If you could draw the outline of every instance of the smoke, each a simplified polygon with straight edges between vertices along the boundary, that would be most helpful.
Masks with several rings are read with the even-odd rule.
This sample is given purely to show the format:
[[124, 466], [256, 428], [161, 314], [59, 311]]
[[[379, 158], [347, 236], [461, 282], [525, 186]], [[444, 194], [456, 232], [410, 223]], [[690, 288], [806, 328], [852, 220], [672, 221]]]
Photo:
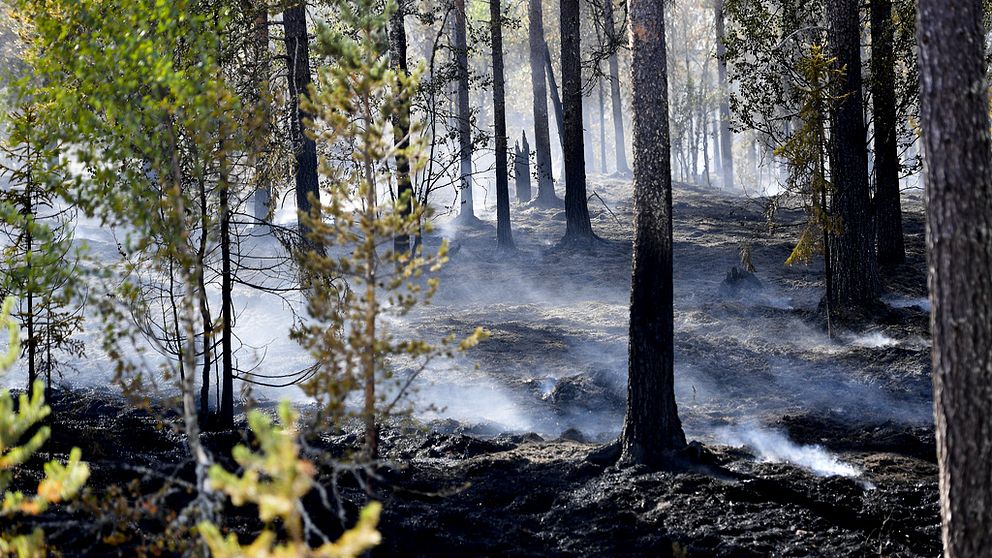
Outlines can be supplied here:
[[861, 476], [861, 471], [855, 467], [842, 461], [819, 445], [798, 445], [781, 432], [761, 429], [755, 425], [736, 425], [719, 429], [714, 432], [714, 436], [720, 443], [737, 447], [746, 447], [756, 455], [762, 462], [785, 463], [804, 468], [819, 476], [836, 476], [857, 478]]

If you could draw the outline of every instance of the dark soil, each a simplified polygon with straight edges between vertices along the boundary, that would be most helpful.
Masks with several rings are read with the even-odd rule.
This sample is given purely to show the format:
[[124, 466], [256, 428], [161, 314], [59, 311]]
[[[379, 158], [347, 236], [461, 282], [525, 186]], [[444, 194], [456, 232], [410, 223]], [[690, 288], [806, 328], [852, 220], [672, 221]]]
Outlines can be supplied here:
[[[492, 233], [485, 227], [465, 235], [441, 284], [449, 286], [413, 326], [423, 335], [463, 334], [479, 324], [492, 330], [492, 338], [450, 369], [438, 369], [423, 399], [451, 408], [425, 425], [391, 426], [383, 430], [383, 467], [372, 486], [384, 507], [378, 556], [938, 556], [940, 552], [937, 482], [930, 404], [927, 311], [912, 302], [926, 295], [920, 200], [905, 198], [909, 263], [885, 273], [886, 294], [897, 298], [870, 321], [841, 328], [835, 339], [827, 339], [817, 305], [823, 291], [820, 267], [782, 267], [794, 243], [795, 228], [768, 232], [760, 205], [688, 187], [676, 191], [676, 381], [680, 411], [689, 436], [707, 444], [708, 467], [665, 472], [590, 463], [587, 456], [618, 432], [624, 408], [627, 298], [629, 291], [629, 182], [597, 186], [613, 210], [594, 214], [594, 227], [612, 240], [583, 256], [553, 248], [564, 224], [552, 218], [555, 210], [526, 209], [517, 214], [514, 235], [522, 252], [509, 262], [491, 257]], [[17, 486], [29, 487], [40, 478], [42, 459], [63, 458], [78, 445], [94, 471], [85, 498], [21, 525], [2, 525], [12, 531], [41, 526], [65, 556], [175, 555], [194, 535], [182, 528], [160, 535], [190, 499], [193, 474], [175, 413], [142, 412], [108, 391], [60, 391], [54, 401], [52, 442], [16, 479]], [[783, 435], [796, 444], [821, 446], [862, 473], [853, 477], [824, 476], [754, 450], [729, 447], [719, 429], [750, 423]], [[335, 476], [325, 467], [319, 480], [328, 487], [335, 477], [348, 523], [368, 497], [350, 473]], [[353, 431], [312, 440], [313, 457], [348, 455], [361, 440]], [[720, 289], [744, 238], [752, 240], [756, 275]], [[307, 498], [307, 509], [329, 536], [341, 531], [336, 509], [325, 510], [315, 493]], [[247, 437], [239, 431], [204, 435], [216, 458], [230, 467], [229, 447]], [[258, 529], [251, 510], [226, 509], [229, 527], [246, 536]]]
[[[718, 446], [709, 447], [710, 467], [693, 470], [665, 471], [597, 465], [586, 459], [597, 445], [567, 440], [545, 440], [535, 434], [510, 434], [481, 438], [459, 433], [460, 425], [449, 423], [449, 434], [417, 428], [388, 428], [383, 432], [385, 466], [375, 482], [376, 497], [385, 504], [381, 527], [385, 539], [375, 556], [933, 556], [940, 552], [936, 475], [931, 430], [880, 424], [848, 424], [820, 416], [786, 416], [780, 425], [798, 442], [823, 443], [863, 470], [865, 478], [819, 477], [789, 464], [761, 463], [744, 450]], [[171, 431], [176, 417], [159, 419], [109, 394], [97, 392], [60, 392], [56, 398], [52, 442], [17, 484], [25, 486], [36, 480], [41, 458], [63, 458], [71, 445], [80, 445], [93, 470], [87, 497], [19, 527], [44, 526], [50, 541], [67, 556], [130, 556], [153, 544], [174, 510], [179, 510], [191, 497], [181, 484], [193, 480], [181, 437]], [[360, 438], [352, 433], [318, 439], [312, 447], [338, 456], [352, 450]], [[352, 477], [344, 475], [337, 479], [350, 517], [366, 497]], [[243, 435], [234, 432], [205, 435], [205, 440], [219, 458]], [[333, 510], [322, 510], [315, 496], [307, 504], [329, 534], [340, 530]], [[230, 525], [246, 534], [257, 528], [249, 510], [230, 509]], [[137, 478], [141, 489], [120, 494], [110, 487], [126, 485]]]

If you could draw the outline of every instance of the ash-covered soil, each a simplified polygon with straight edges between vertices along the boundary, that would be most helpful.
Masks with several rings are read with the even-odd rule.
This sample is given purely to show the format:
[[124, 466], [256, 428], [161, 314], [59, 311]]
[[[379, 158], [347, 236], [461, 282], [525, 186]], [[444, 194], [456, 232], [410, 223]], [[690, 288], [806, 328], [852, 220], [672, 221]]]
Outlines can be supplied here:
[[[828, 337], [817, 308], [823, 289], [821, 265], [786, 267], [800, 215], [787, 213], [774, 231], [768, 228], [761, 202], [682, 185], [675, 191], [677, 396], [687, 434], [707, 447], [689, 470], [654, 471], [597, 464], [586, 458], [619, 432], [624, 408], [632, 209], [629, 180], [591, 179], [593, 227], [605, 241], [588, 251], [556, 248], [565, 226], [563, 211], [513, 207], [516, 255], [496, 255], [494, 226], [442, 227], [427, 246], [452, 238], [452, 255], [435, 302], [390, 328], [429, 337], [466, 333], [479, 324], [491, 330], [492, 338], [458, 360], [426, 370], [414, 395], [416, 424], [393, 425], [383, 430], [385, 466], [374, 484], [375, 497], [384, 502], [382, 556], [934, 556], [940, 553], [937, 484], [932, 419], [921, 201], [909, 194], [904, 202], [910, 263], [885, 273], [886, 305], [874, 321], [838, 328]], [[180, 507], [189, 495], [164, 481], [169, 477], [191, 480], [193, 474], [171, 416], [162, 421], [102, 392], [66, 392], [56, 404], [53, 455], [63, 455], [75, 444], [94, 462], [93, 495], [107, 500], [109, 485], [143, 478], [143, 487], [123, 500], [157, 504], [115, 528], [125, 514], [105, 505], [79, 505], [50, 513], [40, 521], [68, 555], [131, 555], [163, 523], [164, 509]], [[757, 280], [722, 285], [731, 268], [739, 265], [740, 243], [749, 242]], [[315, 440], [312, 449], [340, 456], [359, 442], [354, 432]], [[350, 515], [367, 496], [348, 474], [337, 478]], [[243, 433], [222, 433], [207, 437], [219, 458]], [[319, 498], [307, 502], [331, 533], [337, 521], [333, 512], [318, 513]], [[255, 527], [244, 511], [231, 524], [247, 534]]]

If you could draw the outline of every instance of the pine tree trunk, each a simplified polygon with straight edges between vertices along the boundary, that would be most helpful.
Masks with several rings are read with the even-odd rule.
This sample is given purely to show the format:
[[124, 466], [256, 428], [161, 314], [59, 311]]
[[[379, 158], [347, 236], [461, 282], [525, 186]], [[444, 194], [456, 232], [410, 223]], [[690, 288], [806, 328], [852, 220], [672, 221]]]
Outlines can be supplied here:
[[[291, 140], [296, 160], [296, 198], [298, 211], [303, 214], [309, 214], [311, 210], [310, 196], [317, 197], [319, 193], [318, 187], [316, 142], [306, 133], [306, 121], [312, 117], [301, 105], [301, 100], [309, 97], [309, 89], [312, 83], [312, 77], [309, 59], [309, 40], [306, 21], [306, 2], [302, 0], [284, 11], [283, 20], [287, 55], [291, 133]], [[305, 237], [309, 231], [301, 222], [300, 231]]]
[[222, 265], [221, 280], [221, 296], [223, 329], [221, 335], [222, 366], [221, 387], [221, 397], [217, 425], [221, 429], [233, 429], [234, 421], [233, 398], [233, 379], [234, 375], [233, 362], [233, 311], [231, 255], [231, 239], [230, 224], [231, 220], [230, 193], [230, 185], [226, 162], [222, 162], [222, 169], [219, 187], [220, 235]]
[[555, 76], [553, 63], [549, 48], [545, 42], [544, 49], [545, 68], [554, 111], [557, 129], [563, 152], [565, 148], [565, 136], [562, 100]]
[[723, 189], [730, 190], [734, 188], [733, 136], [730, 127], [731, 120], [727, 79], [724, 0], [715, 0], [714, 7], [716, 34], [716, 49], [718, 61], [718, 80], [720, 124], [720, 143], [721, 161], [720, 168], [723, 180]]
[[982, 3], [978, 0], [919, 0], [918, 29], [921, 87], [921, 120], [926, 172], [928, 257], [931, 285], [935, 416], [945, 558], [967, 558], [987, 555], [992, 546], [992, 435], [988, 429], [992, 419], [992, 285], [992, 144], [990, 129]]
[[566, 218], [566, 233], [562, 243], [567, 244], [585, 244], [597, 238], [593, 232], [588, 211], [586, 188], [582, 120], [582, 96], [579, 21], [579, 0], [560, 0], [561, 20], [561, 45], [564, 135], [564, 150], [566, 194], [565, 204]]
[[495, 145], [495, 165], [497, 205], [497, 251], [509, 251], [515, 249], [511, 230], [509, 197], [506, 117], [505, 98], [505, 86], [502, 29], [502, 13], [500, 0], [490, 0], [490, 25], [492, 44], [494, 125]]
[[858, 0], [838, 0], [827, 4], [828, 19], [830, 23], [829, 38], [831, 54], [845, 71], [834, 93], [838, 100], [831, 109], [830, 165], [833, 189], [832, 214], [840, 218], [841, 231], [834, 233], [832, 249], [836, 309], [843, 313], [869, 309], [878, 299], [879, 285], [875, 244], [874, 214], [871, 207], [865, 125], [863, 107], [861, 65], [860, 17]]
[[525, 204], [530, 202], [532, 195], [529, 152], [530, 148], [527, 139], [526, 133], [523, 133], [522, 145], [515, 145], [515, 152], [514, 173], [516, 184], [516, 195], [518, 203]]
[[475, 220], [472, 190], [472, 156], [469, 75], [465, 0], [454, 0], [454, 18], [453, 22], [455, 58], [458, 75], [457, 92], [458, 134], [459, 143], [461, 208], [459, 218], [464, 221], [470, 222]]
[[536, 167], [538, 179], [538, 194], [535, 204], [540, 207], [551, 208], [561, 207], [562, 203], [554, 191], [548, 110], [547, 101], [548, 96], [545, 73], [545, 41], [541, 0], [528, 0], [530, 72], [533, 94], [533, 110], [535, 130]]
[[[409, 146], [410, 120], [410, 105], [403, 105], [393, 119], [394, 144], [399, 152], [395, 158], [397, 189], [397, 199], [401, 205], [400, 213], [405, 219], [411, 215], [414, 195], [410, 173], [410, 161], [404, 152]], [[407, 55], [407, 42], [405, 30], [403, 5], [401, 1], [395, 11], [390, 17], [390, 27], [389, 31], [391, 63], [396, 71], [406, 74], [408, 70]], [[410, 249], [410, 235], [402, 234], [394, 237], [394, 250], [397, 254], [408, 253]]]
[[625, 151], [625, 136], [619, 74], [619, 68], [617, 54], [619, 39], [617, 35], [614, 12], [613, 0], [604, 0], [604, 14], [606, 35], [612, 52], [608, 59], [615, 140], [615, 148], [616, 170], [618, 174], [629, 174], [630, 170]]
[[602, 79], [598, 79], [599, 123], [599, 136], [600, 158], [600, 169], [602, 174], [607, 174], [606, 141], [605, 124], [605, 112], [604, 95]]
[[875, 202], [878, 243], [878, 261], [884, 265], [897, 265], [905, 262], [905, 252], [900, 201], [898, 148], [896, 131], [897, 121], [895, 102], [895, 74], [893, 44], [894, 24], [892, 20], [892, 0], [871, 0], [872, 94], [874, 117], [875, 181], [876, 185]]
[[670, 453], [686, 445], [674, 395], [674, 349], [672, 197], [668, 110], [667, 64], [664, 13], [664, 0], [629, 0], [632, 62], [635, 230], [630, 311], [628, 388], [627, 410], [621, 439], [622, 461], [651, 464], [662, 463]]

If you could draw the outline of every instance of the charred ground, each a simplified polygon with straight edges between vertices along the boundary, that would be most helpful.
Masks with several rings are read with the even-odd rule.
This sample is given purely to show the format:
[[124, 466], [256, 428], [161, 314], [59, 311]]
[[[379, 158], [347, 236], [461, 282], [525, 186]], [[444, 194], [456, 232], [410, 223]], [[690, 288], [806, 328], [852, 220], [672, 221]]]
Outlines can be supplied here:
[[[833, 340], [825, 337], [817, 307], [823, 280], [818, 266], [784, 268], [795, 233], [788, 213], [776, 230], [769, 230], [760, 203], [683, 186], [676, 194], [676, 325], [678, 397], [688, 435], [707, 444], [706, 469], [671, 471], [611, 467], [590, 462], [587, 455], [618, 432], [623, 413], [626, 291], [629, 283], [630, 198], [622, 181], [603, 180], [596, 188], [609, 208], [593, 209], [594, 226], [607, 241], [590, 252], [561, 252], [552, 242], [565, 226], [559, 212], [527, 208], [515, 215], [516, 256], [498, 258], [493, 250], [494, 228], [462, 229], [437, 303], [407, 324], [423, 335], [442, 335], [476, 325], [488, 326], [494, 336], [467, 359], [426, 375], [418, 398], [465, 402], [435, 413], [421, 412], [416, 423], [390, 426], [383, 433], [384, 468], [373, 490], [384, 503], [382, 555], [591, 556], [603, 555], [714, 556], [933, 556], [940, 552], [936, 470], [930, 410], [929, 353], [920, 205], [910, 196], [906, 205], [909, 263], [886, 273], [887, 303], [875, 320], [844, 328]], [[193, 477], [173, 415], [137, 410], [108, 391], [62, 391], [54, 398], [53, 439], [35, 465], [16, 480], [24, 486], [36, 478], [41, 459], [64, 456], [72, 445], [80, 446], [93, 468], [89, 497], [37, 519], [67, 555], [133, 555], [190, 496], [183, 484]], [[819, 445], [861, 472], [857, 477], [819, 476], [755, 445], [729, 447], [730, 433], [775, 433], [797, 446]], [[720, 285], [737, 260], [741, 241], [750, 241], [759, 284], [729, 292]], [[344, 456], [360, 442], [355, 433], [343, 432], [311, 441], [313, 449]], [[337, 480], [350, 515], [367, 496], [350, 474]], [[221, 460], [243, 433], [210, 434], [207, 441]], [[331, 532], [339, 520], [313, 497], [307, 503]], [[234, 514], [231, 526], [246, 535], [256, 528], [249, 510]], [[111, 490], [142, 478], [140, 492]]]

